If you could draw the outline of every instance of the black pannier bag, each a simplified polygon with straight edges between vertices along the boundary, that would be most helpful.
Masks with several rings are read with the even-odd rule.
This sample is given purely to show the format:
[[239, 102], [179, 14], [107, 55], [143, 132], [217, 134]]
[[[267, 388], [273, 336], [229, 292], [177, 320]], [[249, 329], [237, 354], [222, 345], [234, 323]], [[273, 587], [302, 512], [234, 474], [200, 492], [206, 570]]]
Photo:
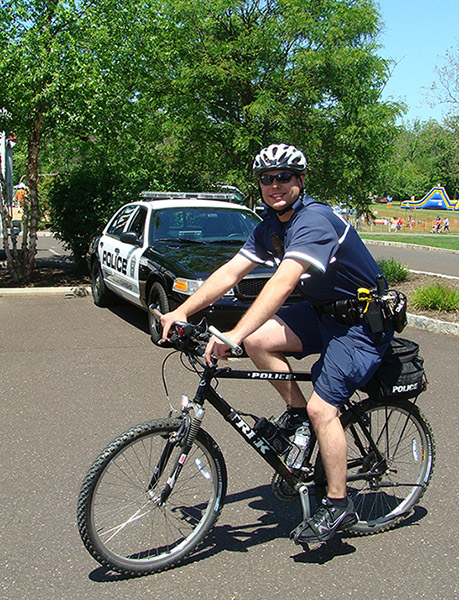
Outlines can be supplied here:
[[418, 396], [426, 387], [427, 380], [425, 375], [423, 358], [419, 356], [419, 344], [403, 338], [393, 338], [390, 346], [386, 352], [377, 371], [363, 388], [370, 396], [380, 396], [397, 399], [408, 399]]

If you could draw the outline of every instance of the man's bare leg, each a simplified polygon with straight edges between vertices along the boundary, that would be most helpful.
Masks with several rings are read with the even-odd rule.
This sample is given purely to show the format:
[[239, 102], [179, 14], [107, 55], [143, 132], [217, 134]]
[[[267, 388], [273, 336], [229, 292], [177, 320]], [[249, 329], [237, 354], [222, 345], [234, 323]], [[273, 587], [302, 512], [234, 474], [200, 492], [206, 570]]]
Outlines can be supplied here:
[[[339, 412], [337, 408], [326, 402], [314, 391], [308, 403], [296, 382], [292, 381], [281, 382], [269, 380], [288, 405], [294, 408], [303, 408], [307, 405], [308, 414], [317, 436], [328, 485], [328, 497], [333, 498], [342, 498], [346, 496], [347, 447], [345, 435], [339, 417]], [[291, 367], [283, 352], [300, 352], [302, 348], [301, 341], [281, 319], [275, 316], [244, 341], [247, 354], [259, 369], [280, 372], [291, 372]]]
[[[244, 340], [244, 346], [248, 355], [259, 370], [289, 373], [293, 371], [283, 352], [301, 352], [302, 348], [301, 340], [276, 315]], [[294, 408], [306, 408], [306, 400], [298, 385], [295, 381], [286, 381], [282, 382], [270, 380], [270, 382], [280, 394], [286, 403]]]
[[314, 391], [308, 403], [308, 414], [317, 436], [322, 460], [327, 478], [327, 495], [331, 498], [344, 498], [346, 494], [347, 452], [347, 444], [344, 431], [339, 418], [339, 412], [337, 408], [326, 402]]

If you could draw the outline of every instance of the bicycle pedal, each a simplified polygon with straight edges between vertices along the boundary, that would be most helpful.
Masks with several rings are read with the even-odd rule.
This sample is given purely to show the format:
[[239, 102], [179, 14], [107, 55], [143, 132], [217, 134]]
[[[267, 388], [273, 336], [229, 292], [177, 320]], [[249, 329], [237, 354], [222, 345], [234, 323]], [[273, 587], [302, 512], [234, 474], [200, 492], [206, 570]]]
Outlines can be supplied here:
[[319, 549], [327, 544], [327, 541], [304, 541], [294, 540], [295, 544], [300, 546], [306, 551], [314, 552], [315, 551], [319, 550]]
[[309, 551], [316, 551], [323, 547], [327, 544], [327, 541], [319, 541], [319, 540], [315, 542], [310, 542], [307, 544], [308, 546]]

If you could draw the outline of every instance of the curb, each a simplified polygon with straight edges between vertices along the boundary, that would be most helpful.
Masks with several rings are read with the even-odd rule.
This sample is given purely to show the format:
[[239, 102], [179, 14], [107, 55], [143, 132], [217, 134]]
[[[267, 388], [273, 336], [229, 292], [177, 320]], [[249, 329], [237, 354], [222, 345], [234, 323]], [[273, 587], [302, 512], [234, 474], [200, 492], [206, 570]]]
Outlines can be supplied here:
[[366, 239], [362, 238], [362, 241], [366, 244], [364, 245], [371, 244], [375, 245], [388, 246], [399, 247], [417, 250], [424, 250], [445, 253], [459, 254], [459, 250], [454, 250], [434, 247], [430, 246], [423, 246], [419, 244], [415, 244], [399, 242], [378, 240], [374, 239]]
[[[23, 288], [0, 288], [0, 297], [23, 297], [52, 296], [70, 298], [92, 296], [91, 286], [74, 286], [66, 287]], [[453, 323], [418, 315], [407, 313], [407, 325], [416, 329], [455, 336], [459, 336], [459, 323]]]
[[451, 335], [459, 336], [459, 323], [453, 323], [410, 313], [407, 313], [407, 326], [410, 327], [421, 330]]
[[434, 273], [435, 272], [428, 272], [411, 269], [408, 270], [412, 273], [426, 275], [436, 277], [453, 280], [458, 280], [459, 282], [459, 277], [450, 275]]
[[0, 288], [0, 297], [32, 297], [43, 296], [78, 297], [91, 296], [91, 286], [62, 286], [60, 287], [42, 287], [20, 288]]

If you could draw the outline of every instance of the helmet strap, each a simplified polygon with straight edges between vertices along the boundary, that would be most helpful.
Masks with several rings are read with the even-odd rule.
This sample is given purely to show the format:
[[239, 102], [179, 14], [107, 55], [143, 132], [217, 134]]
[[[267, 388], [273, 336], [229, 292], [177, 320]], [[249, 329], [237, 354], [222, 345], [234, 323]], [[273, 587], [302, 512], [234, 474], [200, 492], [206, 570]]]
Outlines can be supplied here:
[[293, 204], [284, 208], [280, 210], [277, 210], [271, 207], [264, 202], [262, 193], [261, 189], [261, 185], [260, 183], [258, 184], [260, 195], [261, 201], [269, 208], [267, 209], [271, 211], [275, 214], [281, 216], [287, 213], [292, 210], [294, 210], [293, 205], [304, 197], [305, 192], [304, 191], [304, 187], [302, 186], [299, 193], [298, 197]]

